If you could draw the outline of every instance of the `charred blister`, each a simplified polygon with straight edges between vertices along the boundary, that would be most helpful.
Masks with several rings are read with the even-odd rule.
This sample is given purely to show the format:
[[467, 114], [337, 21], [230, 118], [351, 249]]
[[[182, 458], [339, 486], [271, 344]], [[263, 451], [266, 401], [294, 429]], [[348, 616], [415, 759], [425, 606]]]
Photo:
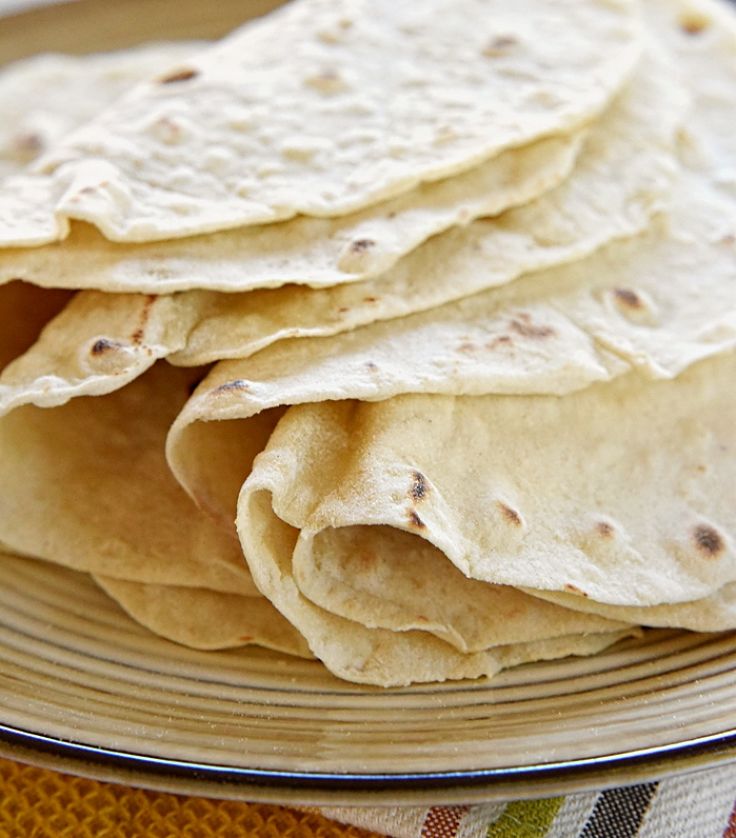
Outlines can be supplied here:
[[595, 523], [595, 531], [601, 538], [610, 539], [615, 536], [615, 528], [610, 522], [602, 520]]
[[698, 550], [703, 554], [710, 558], [716, 558], [725, 551], [725, 543], [723, 538], [717, 530], [712, 526], [708, 524], [698, 524], [693, 531], [693, 539]]
[[241, 379], [237, 379], [221, 384], [209, 392], [213, 395], [234, 392], [246, 392], [250, 390], [250, 385], [245, 381]]
[[501, 514], [502, 518], [508, 523], [515, 527], [523, 527], [523, 520], [519, 512], [504, 502], [499, 500], [500, 501], [496, 501], [496, 505]]
[[422, 473], [416, 470], [412, 472], [412, 482], [409, 490], [409, 494], [413, 501], [418, 502], [423, 501], [429, 492], [429, 487], [426, 479]]
[[418, 529], [422, 529], [426, 528], [426, 525], [420, 517], [413, 509], [408, 512], [408, 518], [410, 525]]
[[111, 340], [107, 338], [99, 338], [94, 342], [90, 348], [90, 354], [94, 357], [99, 357], [108, 353], [124, 348], [124, 344], [118, 341]]

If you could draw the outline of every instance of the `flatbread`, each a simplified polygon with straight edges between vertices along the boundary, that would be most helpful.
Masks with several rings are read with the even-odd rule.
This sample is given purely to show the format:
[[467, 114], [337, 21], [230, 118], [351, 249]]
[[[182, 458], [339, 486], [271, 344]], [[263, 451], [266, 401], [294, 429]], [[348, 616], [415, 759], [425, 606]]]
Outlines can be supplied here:
[[[546, 590], [576, 592], [595, 601], [615, 605], [647, 606], [691, 601], [709, 596], [736, 579], [736, 485], [733, 480], [736, 409], [729, 385], [736, 370], [736, 351], [694, 365], [675, 380], [652, 382], [631, 375], [566, 396], [463, 397], [408, 395], [377, 403], [335, 402], [297, 406], [283, 415], [244, 486], [239, 501], [238, 528], [256, 584], [265, 592], [273, 586], [274, 562], [332, 563], [353, 550], [352, 527], [374, 526], [372, 549], [392, 555], [391, 528], [412, 533], [419, 549], [423, 540], [436, 547], [466, 576], [488, 582]], [[292, 533], [285, 556], [258, 547], [258, 534], [275, 515]]]
[[419, 183], [461, 173], [509, 148], [575, 129], [601, 112], [622, 86], [639, 56], [641, 31], [634, 0], [527, 0], [522, 6], [494, 0], [429, 0], [422, 5], [361, 0], [311, 0], [291, 4], [274, 14], [251, 23], [152, 82], [137, 89], [49, 153], [36, 168], [46, 194], [42, 206], [55, 209], [55, 217], [36, 218], [19, 183], [2, 194], [2, 244], [37, 244], [66, 236], [69, 217], [94, 223], [111, 240], [152, 241], [284, 219], [297, 215], [342, 216], [409, 190]]
[[703, 632], [715, 632], [733, 629], [736, 625], [736, 584], [728, 583], [711, 595], [699, 600], [642, 607], [614, 605], [597, 602], [578, 594], [566, 592], [525, 589], [529, 594], [559, 605], [588, 614], [593, 614], [643, 625], [661, 627], [674, 627]]
[[96, 575], [94, 581], [138, 622], [159, 635], [192, 648], [205, 649], [235, 648], [253, 644], [302, 657], [312, 657], [305, 640], [265, 597], [259, 596], [246, 596], [192, 587], [145, 584]]
[[[386, 393], [400, 392], [406, 379], [429, 366], [432, 380], [437, 379], [437, 358], [457, 362], [457, 346], [470, 344], [461, 324], [470, 317], [477, 323], [492, 316], [510, 295], [492, 294], [420, 316], [397, 318], [489, 287], [518, 282], [523, 272], [581, 258], [613, 239], [639, 234], [650, 225], [652, 214], [665, 209], [676, 174], [674, 139], [684, 103], [679, 90], [668, 83], [666, 66], [655, 54], [646, 62], [651, 71], [641, 75], [591, 133], [573, 175], [556, 189], [527, 206], [431, 239], [378, 279], [339, 288], [315, 290], [290, 287], [232, 295], [195, 291], [159, 297], [83, 292], [49, 328], [38, 345], [0, 379], [0, 411], [30, 400], [43, 405], [57, 404], [73, 395], [109, 392], [144, 371], [156, 358], [167, 357], [175, 364], [201, 364], [222, 358], [246, 357], [271, 344], [292, 337], [336, 334], [372, 320], [393, 319], [385, 327], [357, 332], [354, 340], [411, 361], [394, 365], [405, 374], [382, 386]], [[564, 331], [578, 358], [589, 356], [582, 383], [607, 377], [614, 361], [597, 358], [587, 335], [571, 322]], [[587, 284], [589, 274], [610, 277], [618, 253], [600, 266], [593, 262], [575, 275]], [[708, 296], [690, 316], [701, 324], [708, 308], [722, 316], [718, 299]], [[553, 288], [560, 286], [554, 274], [529, 280], [519, 295], [520, 302], [529, 297], [531, 283]], [[336, 364], [348, 364], [353, 337], [333, 344]], [[562, 384], [555, 375], [548, 377], [557, 392], [579, 384], [575, 364]], [[305, 360], [312, 352], [320, 353], [331, 344], [310, 342], [309, 349], [294, 348], [293, 355]], [[360, 387], [366, 378], [363, 364], [378, 359], [363, 357], [354, 386]], [[103, 364], [89, 353], [102, 340], [106, 348]], [[415, 336], [427, 325], [430, 353]], [[568, 366], [564, 352], [548, 353], [558, 366]], [[421, 371], [412, 389], [423, 387]], [[635, 165], [626, 165], [636, 147]], [[628, 176], [616, 177], [623, 166]], [[464, 368], [452, 380], [464, 378]], [[660, 117], [651, 122], [652, 110]], [[474, 359], [475, 374], [481, 361]], [[685, 190], [688, 204], [694, 198]]]
[[203, 46], [201, 42], [183, 41], [170, 43], [155, 43], [115, 52], [82, 56], [44, 54], [18, 61], [4, 67], [0, 71], [0, 179], [18, 172], [73, 130], [93, 117], [138, 82], [161, 73], [167, 68]]
[[557, 185], [569, 175], [588, 130], [582, 129], [570, 134], [541, 140], [528, 146], [512, 149], [462, 175], [418, 187], [406, 194], [339, 219], [298, 218], [277, 224], [258, 225], [170, 242], [114, 244], [91, 226], [80, 222], [63, 242], [32, 249], [8, 249], [1, 255], [0, 280], [15, 274], [43, 286], [89, 288], [117, 292], [168, 293], [195, 288], [235, 292], [294, 283], [318, 287], [359, 281], [383, 273], [430, 236], [482, 216], [495, 215], [511, 207], [525, 204]]
[[[334, 674], [352, 681], [386, 687], [403, 685], [413, 682], [496, 675], [501, 669], [533, 661], [596, 653], [625, 637], [637, 634], [637, 629], [631, 627], [576, 636], [569, 636], [498, 646], [489, 651], [470, 655], [460, 654], [450, 646], [422, 632], [399, 633], [367, 629], [357, 623], [352, 623], [306, 604], [312, 620], [323, 631], [315, 643]], [[268, 601], [198, 589], [143, 585], [96, 577], [96, 581], [136, 620], [161, 636], [194, 648], [215, 649], [247, 645], [252, 642], [302, 657], [313, 657], [305, 640]]]
[[673, 212], [643, 237], [612, 244], [586, 260], [535, 275], [435, 311], [326, 339], [286, 341], [245, 360], [221, 362], [201, 383], [173, 425], [168, 438], [169, 463], [180, 482], [195, 499], [223, 522], [232, 520], [236, 495], [244, 476], [210, 464], [231, 461], [249, 434], [249, 419], [288, 405], [343, 399], [384, 400], [405, 393], [480, 395], [491, 393], [566, 395], [600, 382], [612, 381], [633, 368], [646, 379], [672, 378], [702, 358], [730, 351], [736, 344], [736, 326], [733, 281], [736, 247], [726, 236], [726, 229], [736, 229], [736, 206], [698, 182], [684, 181]]
[[426, 681], [492, 676], [505, 666], [535, 660], [595, 652], [626, 635], [629, 631], [556, 638], [508, 647], [499, 647], [476, 653], [460, 653], [450, 645], [423, 631], [393, 631], [382, 628], [371, 628], [337, 615], [314, 604], [302, 594], [294, 579], [291, 558], [298, 532], [273, 512], [269, 498], [271, 491], [278, 491], [279, 477], [275, 471], [260, 467], [262, 456], [256, 470], [246, 483], [240, 500], [238, 522], [244, 549], [259, 587], [273, 603], [295, 626], [306, 639], [313, 653], [336, 675], [347, 680], [386, 687]]
[[230, 593], [257, 594], [236, 540], [216, 527], [192, 505], [167, 468], [162, 451], [167, 429], [186, 397], [197, 371], [184, 371], [161, 365], [128, 387], [103, 399], [77, 399], [55, 410], [24, 407], [0, 419], [0, 542], [6, 550], [49, 560], [71, 568], [147, 583], [205, 587]]

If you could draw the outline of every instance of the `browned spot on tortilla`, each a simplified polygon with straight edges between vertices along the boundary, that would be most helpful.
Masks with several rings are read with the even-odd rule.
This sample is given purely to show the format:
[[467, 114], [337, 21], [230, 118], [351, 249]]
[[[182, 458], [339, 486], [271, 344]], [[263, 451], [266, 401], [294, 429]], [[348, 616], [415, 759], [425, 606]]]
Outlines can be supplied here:
[[13, 145], [14, 149], [24, 155], [37, 155], [43, 150], [44, 144], [41, 136], [34, 132], [24, 132], [14, 138]]
[[426, 616], [422, 615], [418, 615], [417, 617], [417, 621], [425, 623], [429, 622], [429, 620]]
[[243, 642], [249, 642], [253, 640], [253, 637], [249, 635], [243, 635], [238, 638], [238, 639]]
[[375, 245], [375, 241], [370, 239], [365, 238], [363, 239], [358, 239], [353, 241], [350, 246], [350, 251], [354, 253], [360, 253], [365, 252]]
[[414, 510], [409, 510], [408, 515], [409, 523], [414, 526], [420, 529], [427, 527], [419, 516]]
[[710, 23], [707, 17], [696, 12], [686, 12], [681, 15], [679, 22], [680, 27], [682, 31], [689, 35], [699, 35], [709, 27]]
[[409, 493], [411, 498], [415, 501], [422, 501], [430, 491], [426, 479], [422, 473], [416, 470], [412, 472], [412, 484]]
[[387, 214], [386, 218], [391, 219], [395, 218], [397, 214], [396, 211], [391, 211]]
[[694, 530], [694, 538], [696, 545], [700, 551], [710, 557], [716, 557], [725, 550], [725, 544], [723, 539], [716, 529], [707, 524], [698, 524]]
[[144, 330], [150, 315], [151, 309], [157, 298], [157, 295], [150, 294], [146, 296], [145, 302], [139, 314], [137, 327], [136, 328], [131, 336], [132, 342], [136, 345], [140, 345], [144, 336]]
[[565, 589], [571, 593], [585, 597], [589, 596], [587, 593], [578, 587], [571, 583], [565, 583]]
[[478, 347], [474, 343], [470, 342], [464, 342], [458, 346], [458, 351], [462, 352], [466, 354], [472, 353], [476, 351]]
[[518, 317], [511, 320], [510, 325], [511, 329], [523, 337], [534, 338], [546, 338], [554, 335], [555, 331], [552, 327], [548, 326], [534, 324], [528, 314], [522, 314]]
[[99, 338], [92, 346], [90, 351], [92, 355], [99, 356], [109, 351], [121, 348], [124, 345], [119, 342], [107, 339], [108, 338]]
[[513, 341], [512, 336], [504, 334], [495, 337], [484, 345], [489, 349], [494, 349], [501, 345], [510, 345]]
[[366, 362], [366, 368], [372, 372], [376, 372], [379, 368], [378, 365], [371, 361], [367, 361], [369, 362]]
[[482, 50], [482, 54], [487, 57], [494, 57], [506, 54], [515, 46], [519, 43], [515, 37], [508, 35], [500, 35], [491, 39]]
[[643, 308], [643, 302], [637, 293], [631, 289], [621, 288], [616, 288], [613, 292], [617, 300], [618, 301], [628, 307], [635, 309], [639, 309]]
[[159, 79], [161, 84], [166, 84], [177, 83], [191, 80], [200, 74], [198, 71], [190, 68], [183, 68], [183, 69], [173, 72]]
[[374, 303], [379, 299], [373, 296], [368, 296], [363, 298], [363, 302], [368, 303]]
[[347, 313], [350, 309], [349, 307], [339, 307], [338, 309], [338, 313], [341, 314]]
[[615, 530], [612, 524], [608, 522], [604, 521], [599, 521], [596, 525], [596, 530], [599, 535], [605, 538], [610, 538], [614, 536]]
[[228, 392], [241, 391], [245, 392], [250, 389], [249, 384], [245, 381], [241, 379], [237, 379], [232, 381], [223, 383], [211, 391], [211, 394], [215, 394]]
[[522, 526], [522, 518], [518, 512], [501, 501], [497, 501], [497, 505], [505, 520], [514, 526]]

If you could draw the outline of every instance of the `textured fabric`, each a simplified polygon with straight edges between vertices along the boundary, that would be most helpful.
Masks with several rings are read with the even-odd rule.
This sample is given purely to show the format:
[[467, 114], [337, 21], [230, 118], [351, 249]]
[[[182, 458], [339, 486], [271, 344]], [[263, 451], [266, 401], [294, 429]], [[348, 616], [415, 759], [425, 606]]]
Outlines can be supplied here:
[[337, 808], [293, 810], [276, 806], [184, 796], [142, 790], [75, 777], [0, 759], [0, 838], [178, 838], [240, 838], [376, 838], [381, 835], [397, 838], [634, 838], [736, 838], [736, 764], [683, 777], [600, 792], [537, 800], [472, 806], [389, 808]]
[[367, 809], [356, 810], [342, 809], [323, 810], [323, 813], [346, 823], [357, 823], [396, 838], [736, 838], [736, 764], [671, 779], [591, 793], [529, 801], [517, 801], [502, 805], [395, 810]]
[[146, 791], [74, 777], [0, 759], [0, 838], [177, 838], [182, 835], [188, 838], [316, 838], [371, 838], [372, 833], [331, 821], [312, 811], [296, 811], [275, 806], [215, 800]]

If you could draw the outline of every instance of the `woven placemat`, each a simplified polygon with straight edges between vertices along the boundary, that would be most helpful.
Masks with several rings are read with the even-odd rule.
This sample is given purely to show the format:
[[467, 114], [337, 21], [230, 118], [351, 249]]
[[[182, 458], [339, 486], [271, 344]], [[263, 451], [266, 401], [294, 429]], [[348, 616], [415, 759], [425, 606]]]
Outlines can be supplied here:
[[380, 838], [375, 834], [356, 827], [341, 825], [314, 812], [298, 811], [271, 805], [194, 797], [149, 791], [77, 777], [0, 758], [0, 837], [5, 838], [143, 838], [172, 838], [179, 836], [190, 838], [235, 838], [240, 835], [254, 838]]

